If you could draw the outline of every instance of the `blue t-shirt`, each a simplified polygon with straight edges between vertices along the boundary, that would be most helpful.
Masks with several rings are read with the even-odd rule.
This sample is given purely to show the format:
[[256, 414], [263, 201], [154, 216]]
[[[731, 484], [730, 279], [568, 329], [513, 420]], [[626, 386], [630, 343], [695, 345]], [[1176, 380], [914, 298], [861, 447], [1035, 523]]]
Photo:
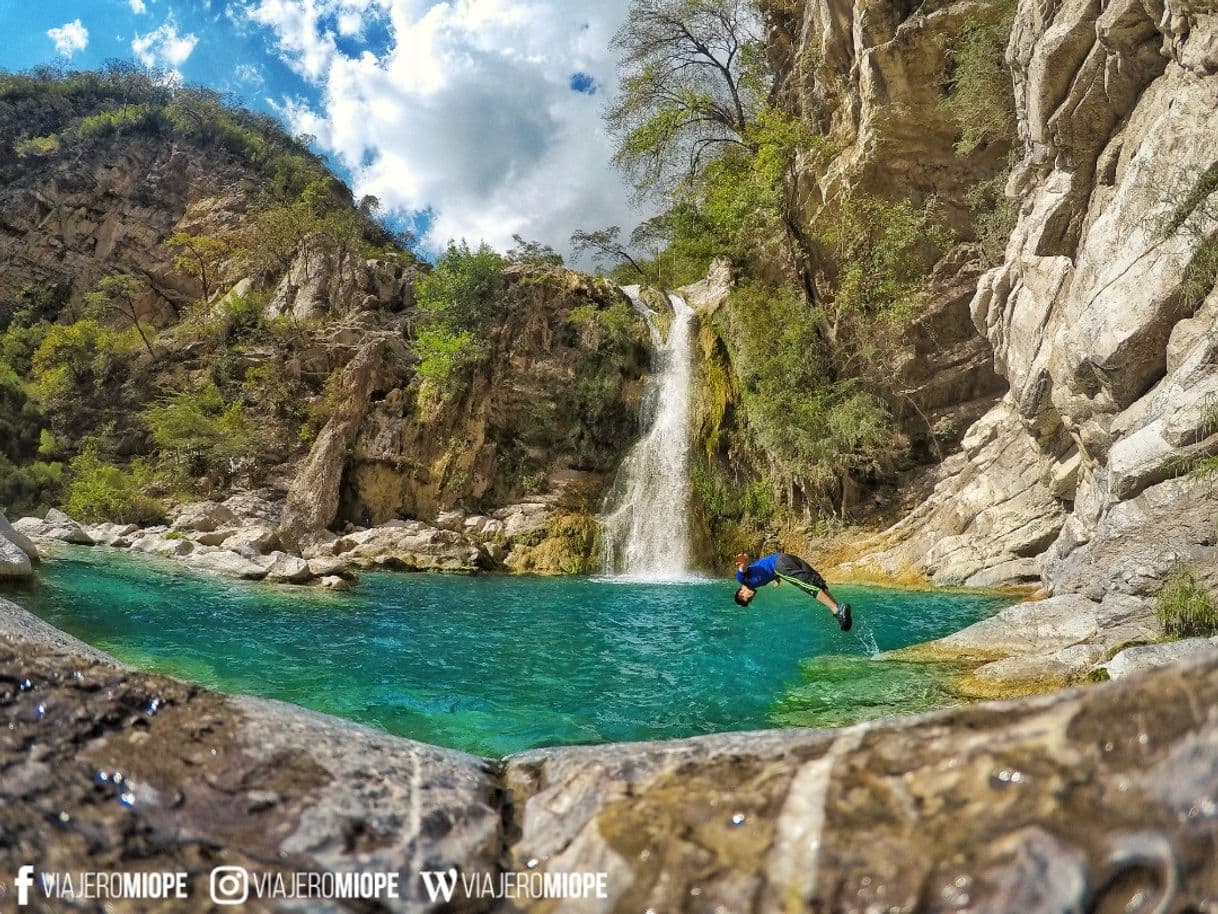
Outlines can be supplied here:
[[775, 552], [756, 560], [746, 567], [744, 571], [736, 571], [737, 580], [751, 589], [756, 590], [776, 579], [775, 563], [780, 553]]

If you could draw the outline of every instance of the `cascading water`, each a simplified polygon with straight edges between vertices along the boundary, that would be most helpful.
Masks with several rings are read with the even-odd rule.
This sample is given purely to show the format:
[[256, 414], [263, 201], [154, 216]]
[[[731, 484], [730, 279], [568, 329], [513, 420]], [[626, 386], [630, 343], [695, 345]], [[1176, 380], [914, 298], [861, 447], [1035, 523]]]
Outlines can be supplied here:
[[602, 517], [605, 572], [646, 580], [679, 580], [689, 577], [690, 549], [689, 417], [692, 370], [691, 309], [679, 295], [668, 295], [674, 314], [665, 342], [655, 322], [656, 314], [641, 299], [639, 286], [622, 287], [639, 314], [646, 320], [656, 352], [655, 369], [642, 401], [641, 422], [645, 432], [622, 463], [606, 502], [606, 514]]

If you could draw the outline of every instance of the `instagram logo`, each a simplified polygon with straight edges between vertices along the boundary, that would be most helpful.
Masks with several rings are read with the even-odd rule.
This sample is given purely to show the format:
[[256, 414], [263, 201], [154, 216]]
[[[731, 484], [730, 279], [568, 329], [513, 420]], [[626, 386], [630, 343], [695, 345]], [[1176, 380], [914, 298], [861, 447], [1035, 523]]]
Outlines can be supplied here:
[[242, 904], [247, 900], [249, 892], [249, 876], [245, 868], [240, 866], [216, 866], [210, 873], [210, 893], [212, 901], [218, 905], [237, 905]]

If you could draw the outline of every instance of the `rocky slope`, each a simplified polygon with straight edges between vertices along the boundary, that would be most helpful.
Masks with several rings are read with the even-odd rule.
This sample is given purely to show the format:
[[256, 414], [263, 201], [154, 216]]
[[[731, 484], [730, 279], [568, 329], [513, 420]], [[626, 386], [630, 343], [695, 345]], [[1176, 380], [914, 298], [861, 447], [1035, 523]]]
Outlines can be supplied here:
[[[207, 875], [214, 866], [244, 866], [253, 873], [397, 872], [402, 898], [331, 904], [326, 910], [816, 911], [943, 910], [1046, 912], [1065, 910], [1202, 910], [1218, 896], [1218, 871], [1214, 863], [1218, 672], [1213, 656], [1101, 686], [1017, 703], [986, 705], [840, 730], [732, 734], [666, 743], [537, 750], [495, 763], [393, 737], [276, 702], [224, 697], [165, 678], [135, 673], [7, 603], [0, 603], [0, 704], [9, 723], [0, 742], [6, 815], [0, 861], [8, 873], [33, 860], [41, 871], [93, 869], [187, 871], [189, 895], [174, 910], [211, 910]], [[466, 874], [604, 872], [607, 898], [561, 902], [500, 901], [457, 898], [447, 907], [429, 903], [418, 872], [451, 868]], [[246, 910], [289, 910], [288, 903], [251, 897]], [[113, 910], [156, 910], [153, 902]]]
[[1021, 200], [1020, 218], [1001, 266], [985, 275], [971, 304], [974, 321], [993, 344], [998, 368], [1011, 384], [1010, 394], [972, 431], [963, 459], [944, 467], [936, 494], [917, 516], [890, 534], [904, 543], [878, 557], [880, 562], [918, 561], [937, 581], [1042, 580], [1050, 593], [1082, 593], [1097, 601], [1109, 592], [1144, 595], [1177, 563], [1208, 559], [1214, 536], [1210, 486], [1178, 478], [1186, 461], [1218, 450], [1213, 427], [1215, 298], [1208, 252], [1216, 226], [1210, 198], [1215, 164], [1214, 19], [1182, 2], [1153, 8], [1133, 2], [1109, 5], [1101, 15], [1089, 7], [1020, 5], [1010, 49], [1023, 154], [1007, 191]]
[[[1018, 2], [1006, 57], [1013, 84], [1018, 143], [1005, 194], [1019, 209], [1001, 264], [977, 276], [971, 300], [949, 332], [969, 346], [983, 338], [1004, 388], [999, 399], [963, 433], [959, 448], [909, 491], [932, 491], [894, 526], [862, 542], [845, 572], [886, 577], [927, 577], [940, 584], [1039, 585], [1052, 599], [1008, 612], [989, 624], [932, 646], [928, 653], [991, 661], [962, 686], [976, 695], [1042, 688], [1075, 680], [1124, 644], [1158, 637], [1151, 599], [1175, 567], [1189, 564], [1211, 587], [1218, 579], [1215, 493], [1209, 477], [1189, 471], [1218, 451], [1215, 271], [1218, 104], [1218, 21], [1209, 5], [1177, 0], [1099, 4]], [[940, 200], [960, 231], [970, 230], [966, 191], [1000, 172], [1005, 147], [983, 144], [962, 157], [952, 149], [958, 133], [940, 103], [952, 71], [945, 52], [964, 23], [994, 22], [1006, 4], [960, 0], [898, 5], [856, 0], [845, 3], [766, 4], [770, 56], [778, 75], [777, 98], [834, 142], [835, 156], [799, 174], [800, 204], [806, 221], [844, 188]]]
[[[73, 476], [66, 464], [90, 445], [126, 469], [134, 458], [152, 457], [156, 471], [144, 488], [160, 498], [162, 516], [89, 518], [206, 535], [199, 550], [220, 548], [219, 530], [269, 524], [276, 536], [239, 544], [247, 578], [257, 576], [248, 564], [280, 551], [329, 551], [336, 531], [358, 535], [370, 526], [410, 522], [420, 536], [407, 545], [394, 533], [381, 558], [410, 567], [503, 567], [548, 571], [584, 570], [596, 561], [595, 531], [586, 517], [636, 427], [638, 402], [648, 364], [645, 328], [611, 284], [538, 262], [508, 266], [491, 307], [486, 353], [454, 395], [437, 404], [420, 395], [415, 337], [426, 319], [415, 304], [414, 285], [429, 268], [394, 243], [310, 154], [267, 119], [225, 108], [204, 92], [168, 93], [140, 75], [109, 72], [52, 77], [7, 77], [0, 81], [0, 328], [17, 374], [11, 383], [42, 412], [18, 442], [0, 444], [0, 467], [55, 459], [64, 481], [41, 496], [59, 504]], [[71, 389], [49, 393], [37, 352], [50, 327], [71, 328], [94, 313], [88, 297], [105, 277], [120, 274], [140, 285], [130, 305], [152, 343], [147, 352], [109, 341], [86, 367], [66, 373]], [[220, 401], [207, 418], [190, 415], [185, 427], [235, 411], [241, 433], [256, 431], [256, 445], [204, 461], [193, 440], [171, 449], [158, 440], [147, 416], [158, 403], [211, 390]], [[260, 508], [199, 530], [179, 521], [201, 499], [219, 503], [236, 494], [270, 504], [273, 518]], [[215, 247], [203, 270], [173, 241], [185, 233]], [[109, 311], [101, 320], [121, 334], [131, 318]], [[149, 548], [173, 554], [188, 547], [149, 539]], [[472, 517], [477, 540], [465, 538], [465, 517]], [[122, 542], [132, 537], [109, 530], [97, 535]], [[619, 320], [609, 335], [603, 314]]]

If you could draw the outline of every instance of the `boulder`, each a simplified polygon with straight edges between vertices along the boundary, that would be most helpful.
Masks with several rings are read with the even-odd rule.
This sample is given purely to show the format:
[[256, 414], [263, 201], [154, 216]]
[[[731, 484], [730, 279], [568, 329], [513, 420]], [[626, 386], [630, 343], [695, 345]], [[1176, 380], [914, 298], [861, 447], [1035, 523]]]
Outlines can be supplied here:
[[282, 513], [282, 505], [274, 503], [269, 499], [250, 492], [241, 492], [233, 495], [224, 500], [223, 506], [239, 518], [246, 521], [259, 521], [266, 524], [277, 524]]
[[85, 531], [96, 544], [117, 548], [129, 548], [140, 529], [136, 524], [121, 524], [109, 522], [104, 522], [86, 526]]
[[328, 590], [340, 592], [350, 590], [353, 585], [349, 579], [335, 575], [327, 575], [319, 578], [317, 584], [321, 587]]
[[239, 532], [237, 528], [226, 527], [212, 531], [197, 533], [192, 533], [190, 537], [193, 541], [203, 546], [216, 547], [220, 546]]
[[250, 554], [265, 555], [279, 548], [280, 542], [277, 530], [272, 526], [264, 524], [255, 524], [243, 527], [225, 539], [223, 544], [227, 550]]
[[342, 557], [321, 555], [307, 559], [309, 574], [314, 577], [343, 576], [349, 574], [348, 563]]
[[43, 521], [36, 518], [22, 518], [13, 525], [16, 530], [32, 538], [54, 540], [79, 545], [94, 545], [93, 541], [80, 525], [65, 513], [57, 509], [50, 509]]
[[950, 656], [988, 658], [1047, 654], [1093, 639], [1100, 629], [1097, 620], [1098, 604], [1080, 595], [1065, 595], [1042, 600], [1016, 604], [1003, 609], [993, 616], [924, 646], [932, 651]]
[[304, 559], [279, 551], [275, 551], [262, 558], [258, 563], [266, 568], [265, 581], [281, 583], [302, 583], [310, 579], [313, 575], [308, 564]]
[[1190, 638], [1177, 641], [1149, 644], [1127, 648], [1103, 663], [1097, 665], [1094, 669], [1105, 671], [1110, 679], [1122, 678], [1160, 667], [1203, 658], [1218, 656], [1218, 637], [1212, 638]]
[[267, 576], [268, 570], [265, 563], [260, 563], [235, 552], [226, 550], [196, 552], [184, 557], [183, 561], [192, 568], [234, 578], [250, 580], [261, 580]]
[[438, 514], [434, 522], [434, 527], [442, 529], [460, 532], [464, 527], [466, 517], [461, 511], [446, 511]]
[[165, 557], [179, 557], [191, 554], [195, 549], [195, 544], [183, 536], [145, 532], [132, 540], [130, 546], [132, 551]]
[[238, 516], [224, 505], [211, 500], [184, 505], [171, 525], [174, 530], [197, 532], [211, 532], [223, 527], [234, 527], [238, 525]]
[[0, 512], [0, 538], [5, 539], [23, 551], [32, 562], [38, 562], [40, 558], [37, 548], [31, 539], [23, 533], [13, 527], [4, 514]]
[[337, 553], [350, 564], [366, 567], [383, 566], [419, 571], [441, 571], [471, 573], [478, 570], [483, 564], [482, 552], [477, 545], [462, 535], [450, 530], [443, 530], [415, 521], [399, 521], [342, 536], [333, 547]]
[[476, 515], [465, 518], [461, 529], [469, 537], [479, 539], [492, 539], [503, 535], [505, 527], [503, 521], [482, 515]]
[[28, 578], [34, 575], [32, 562], [30, 556], [13, 542], [0, 535], [0, 579]]
[[520, 537], [543, 529], [548, 525], [553, 513], [553, 506], [543, 502], [523, 502], [495, 511], [493, 517], [503, 523], [503, 535], [509, 539]]

